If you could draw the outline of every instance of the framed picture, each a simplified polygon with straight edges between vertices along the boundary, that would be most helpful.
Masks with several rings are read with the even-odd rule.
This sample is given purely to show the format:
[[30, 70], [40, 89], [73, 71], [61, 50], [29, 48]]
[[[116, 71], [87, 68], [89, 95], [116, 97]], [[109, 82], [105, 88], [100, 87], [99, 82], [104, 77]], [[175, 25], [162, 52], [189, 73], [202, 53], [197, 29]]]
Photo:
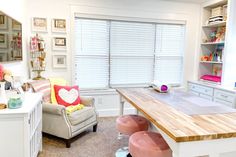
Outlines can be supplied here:
[[7, 52], [0, 52], [0, 62], [6, 62], [7, 60], [7, 53], [9, 52], [5, 51]]
[[12, 29], [18, 31], [22, 30], [21, 29], [21, 24], [17, 21], [13, 19], [12, 20]]
[[66, 33], [66, 20], [64, 19], [52, 19], [52, 32]]
[[67, 60], [66, 55], [53, 55], [53, 68], [66, 68], [67, 64], [66, 58]]
[[66, 43], [67, 45], [66, 41], [66, 37], [53, 37], [52, 42], [52, 49], [55, 50], [66, 50], [66, 45], [67, 47]]
[[33, 17], [32, 20], [32, 31], [39, 32], [47, 32], [47, 20], [48, 19], [44, 18]]
[[7, 16], [1, 13], [0, 14], [0, 30], [3, 29], [8, 29], [8, 27]]
[[1, 33], [0, 34], [0, 48], [7, 48], [7, 34]]

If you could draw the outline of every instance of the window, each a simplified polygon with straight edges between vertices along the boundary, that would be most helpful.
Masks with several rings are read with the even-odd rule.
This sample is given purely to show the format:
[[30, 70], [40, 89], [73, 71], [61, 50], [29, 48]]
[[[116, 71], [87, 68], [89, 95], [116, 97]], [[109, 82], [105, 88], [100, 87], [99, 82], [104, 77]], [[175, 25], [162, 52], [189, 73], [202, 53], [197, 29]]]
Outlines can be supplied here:
[[110, 49], [111, 61], [110, 67], [111, 67], [110, 73], [111, 71], [111, 77], [110, 82], [111, 86], [118, 85], [130, 85], [135, 84], [133, 85], [149, 84], [152, 82], [153, 78], [154, 46], [155, 36], [155, 25], [153, 24], [141, 23], [123, 22], [111, 21]]
[[157, 80], [161, 82], [168, 82], [169, 84], [176, 85], [180, 85], [182, 81], [183, 69], [183, 63], [184, 41], [184, 26], [182, 25], [175, 25], [157, 24], [156, 27], [156, 39], [155, 60], [154, 80]]
[[154, 79], [157, 80], [167, 82], [173, 84], [181, 84], [183, 69], [183, 53], [184, 31], [184, 25], [156, 24], [152, 23], [130, 22], [106, 20], [102, 20], [84, 19], [76, 18], [75, 23], [75, 83], [80, 85], [81, 88], [106, 88], [120, 86], [148, 86]]
[[80, 85], [81, 88], [108, 88], [109, 70], [109, 23], [106, 21], [99, 20], [77, 19], [75, 25], [76, 26], [75, 33], [75, 79], [76, 83]]

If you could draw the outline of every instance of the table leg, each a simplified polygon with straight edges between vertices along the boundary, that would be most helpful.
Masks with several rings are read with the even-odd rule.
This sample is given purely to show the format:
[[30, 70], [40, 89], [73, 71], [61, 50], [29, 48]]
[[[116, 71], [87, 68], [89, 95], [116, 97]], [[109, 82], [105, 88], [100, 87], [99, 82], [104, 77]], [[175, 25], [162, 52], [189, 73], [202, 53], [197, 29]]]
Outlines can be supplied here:
[[122, 97], [121, 95], [120, 98], [120, 116], [122, 116], [124, 111], [124, 104], [125, 102], [123, 98]]

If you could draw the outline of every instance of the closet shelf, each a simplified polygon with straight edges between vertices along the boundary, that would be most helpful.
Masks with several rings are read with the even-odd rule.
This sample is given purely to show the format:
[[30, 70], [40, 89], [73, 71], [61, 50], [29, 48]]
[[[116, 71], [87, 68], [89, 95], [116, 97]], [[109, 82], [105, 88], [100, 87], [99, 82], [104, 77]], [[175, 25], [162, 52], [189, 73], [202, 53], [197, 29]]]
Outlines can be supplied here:
[[226, 26], [226, 21], [221, 21], [223, 22], [217, 22], [207, 25], [201, 26], [204, 28], [208, 28], [217, 27]]
[[224, 41], [222, 42], [211, 42], [201, 43], [201, 45], [218, 45], [226, 43]]
[[223, 64], [223, 62], [211, 61], [200, 61], [200, 63], [215, 64]]

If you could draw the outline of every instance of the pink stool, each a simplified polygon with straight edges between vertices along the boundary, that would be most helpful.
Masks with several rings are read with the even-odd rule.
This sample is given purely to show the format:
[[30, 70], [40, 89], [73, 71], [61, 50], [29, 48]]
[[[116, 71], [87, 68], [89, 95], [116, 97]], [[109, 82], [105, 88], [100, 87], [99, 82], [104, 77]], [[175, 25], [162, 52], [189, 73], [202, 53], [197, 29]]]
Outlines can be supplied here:
[[[119, 133], [118, 139], [122, 138], [121, 137], [121, 134], [129, 135], [129, 136], [136, 132], [143, 131], [149, 130], [148, 129], [148, 122], [144, 117], [136, 115], [125, 115], [118, 117], [116, 120], [116, 127]], [[129, 154], [128, 147], [123, 147], [125, 148], [120, 148], [116, 153], [116, 157], [125, 157]]]
[[126, 135], [131, 135], [136, 132], [140, 131], [144, 131], [148, 130], [148, 122], [144, 117], [137, 115], [123, 115], [125, 116], [121, 116], [116, 119], [116, 127], [119, 132]]
[[137, 132], [131, 135], [129, 139], [129, 151], [132, 156], [133, 157], [172, 157], [172, 152], [169, 147], [168, 145], [163, 138], [159, 133], [144, 131], [140, 131], [142, 132]]

